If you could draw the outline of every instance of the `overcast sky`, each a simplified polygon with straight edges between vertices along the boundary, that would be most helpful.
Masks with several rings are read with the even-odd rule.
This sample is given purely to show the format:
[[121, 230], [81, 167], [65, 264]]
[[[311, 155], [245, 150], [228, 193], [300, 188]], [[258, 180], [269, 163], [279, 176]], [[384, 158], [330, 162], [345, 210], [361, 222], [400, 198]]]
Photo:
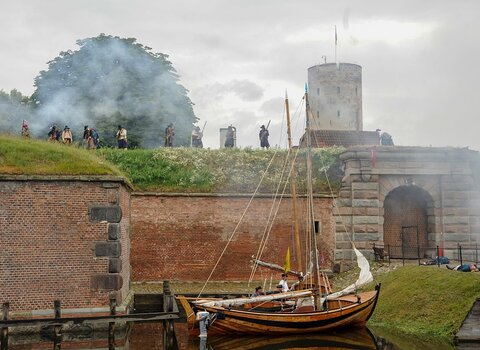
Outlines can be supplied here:
[[[293, 114], [301, 101], [308, 67], [323, 62], [322, 55], [330, 62], [334, 60], [334, 24], [338, 29], [338, 56], [340, 61], [360, 64], [363, 68], [363, 104], [364, 130], [382, 129], [393, 135], [397, 145], [454, 146], [480, 149], [480, 140], [478, 136], [480, 107], [480, 56], [480, 0], [408, 0], [396, 1], [376, 0], [348, 1], [300, 0], [296, 1], [272, 0], [177, 0], [173, 1], [135, 0], [18, 0], [3, 3], [0, 15], [0, 89], [7, 91], [16, 88], [26, 94], [32, 94], [34, 77], [61, 51], [76, 48], [76, 40], [104, 33], [124, 37], [133, 37], [156, 52], [167, 53], [181, 77], [180, 81], [189, 91], [200, 126], [207, 120], [204, 145], [216, 149], [219, 145], [219, 128], [232, 124], [238, 128], [238, 145], [258, 147], [258, 127], [271, 119], [270, 144], [285, 145], [282, 126], [284, 93], [287, 88]], [[302, 132], [302, 119], [295, 123], [297, 139]]]

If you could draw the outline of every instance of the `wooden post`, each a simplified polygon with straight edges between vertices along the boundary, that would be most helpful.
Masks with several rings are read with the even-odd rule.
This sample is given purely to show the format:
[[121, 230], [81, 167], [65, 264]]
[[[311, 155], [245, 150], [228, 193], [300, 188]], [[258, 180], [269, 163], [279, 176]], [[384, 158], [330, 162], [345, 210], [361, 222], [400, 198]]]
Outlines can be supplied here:
[[[54, 331], [53, 340], [54, 344], [53, 349], [55, 350], [59, 350], [61, 349], [62, 335], [61, 330], [62, 332], [62, 325], [54, 325]], [[60, 319], [61, 317], [61, 303], [59, 300], [55, 300], [54, 303], [54, 315], [55, 319]]]
[[[175, 340], [174, 326], [172, 320], [163, 320], [163, 348], [167, 350], [174, 349], [176, 341]], [[163, 283], [163, 312], [173, 312], [173, 299], [174, 297], [171, 292], [170, 287], [169, 281], [165, 280]]]
[[[0, 340], [1, 346], [1, 350], [7, 350], [8, 348], [8, 327], [6, 327], [1, 329]], [[2, 308], [2, 320], [7, 320], [8, 318], [9, 310], [9, 306], [10, 306], [9, 302], [4, 302]]]
[[[62, 325], [60, 324], [56, 325], [54, 325], [54, 348], [57, 349], [56, 345], [57, 347], [58, 345], [58, 350], [60, 345], [62, 334], [61, 335]], [[55, 300], [54, 303], [54, 318], [56, 319], [60, 319], [61, 317], [61, 301], [59, 300]]]
[[437, 266], [440, 267], [440, 260], [439, 251], [439, 247], [437, 244], [436, 248], [437, 256]]
[[[115, 322], [109, 322], [108, 335], [108, 342], [109, 350], [114, 349], [115, 349]], [[109, 306], [110, 304], [110, 315], [114, 316], [115, 314], [116, 316], [116, 310], [117, 302], [115, 297], [111, 296], [109, 300], [110, 301]]]

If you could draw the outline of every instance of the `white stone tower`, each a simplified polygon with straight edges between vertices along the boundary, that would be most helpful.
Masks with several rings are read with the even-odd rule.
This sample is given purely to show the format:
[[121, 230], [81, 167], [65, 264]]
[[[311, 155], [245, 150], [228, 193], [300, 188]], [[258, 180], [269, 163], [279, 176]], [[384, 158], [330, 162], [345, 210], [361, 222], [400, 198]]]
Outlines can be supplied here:
[[342, 130], [363, 131], [362, 106], [362, 69], [359, 65], [347, 63], [340, 63], [338, 66], [334, 63], [327, 63], [313, 66], [308, 69], [308, 79], [310, 108], [313, 118], [311, 125], [311, 130]]

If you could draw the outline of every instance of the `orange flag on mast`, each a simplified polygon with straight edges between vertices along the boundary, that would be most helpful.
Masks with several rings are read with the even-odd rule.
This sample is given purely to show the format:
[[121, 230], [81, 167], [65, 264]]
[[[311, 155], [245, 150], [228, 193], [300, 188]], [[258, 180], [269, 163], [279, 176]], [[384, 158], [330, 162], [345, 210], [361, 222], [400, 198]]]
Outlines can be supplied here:
[[285, 259], [284, 267], [285, 273], [287, 273], [289, 272], [291, 267], [290, 262], [290, 250], [288, 246]]

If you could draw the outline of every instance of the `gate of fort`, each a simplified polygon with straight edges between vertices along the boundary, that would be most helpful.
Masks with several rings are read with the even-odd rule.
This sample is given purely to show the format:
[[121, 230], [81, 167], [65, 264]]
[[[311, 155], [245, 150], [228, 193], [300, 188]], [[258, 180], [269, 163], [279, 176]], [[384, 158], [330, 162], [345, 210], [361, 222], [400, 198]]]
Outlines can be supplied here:
[[[448, 148], [360, 146], [350, 148], [339, 157], [343, 161], [345, 175], [334, 212], [336, 218], [335, 251], [336, 260], [350, 259], [354, 256], [350, 241], [372, 258], [374, 245], [387, 247], [392, 258], [423, 258], [436, 256], [436, 246], [449, 258], [457, 258], [457, 246], [474, 247], [480, 239], [480, 195], [477, 177], [480, 162], [478, 152], [466, 149]], [[468, 259], [468, 247], [462, 254]]]

